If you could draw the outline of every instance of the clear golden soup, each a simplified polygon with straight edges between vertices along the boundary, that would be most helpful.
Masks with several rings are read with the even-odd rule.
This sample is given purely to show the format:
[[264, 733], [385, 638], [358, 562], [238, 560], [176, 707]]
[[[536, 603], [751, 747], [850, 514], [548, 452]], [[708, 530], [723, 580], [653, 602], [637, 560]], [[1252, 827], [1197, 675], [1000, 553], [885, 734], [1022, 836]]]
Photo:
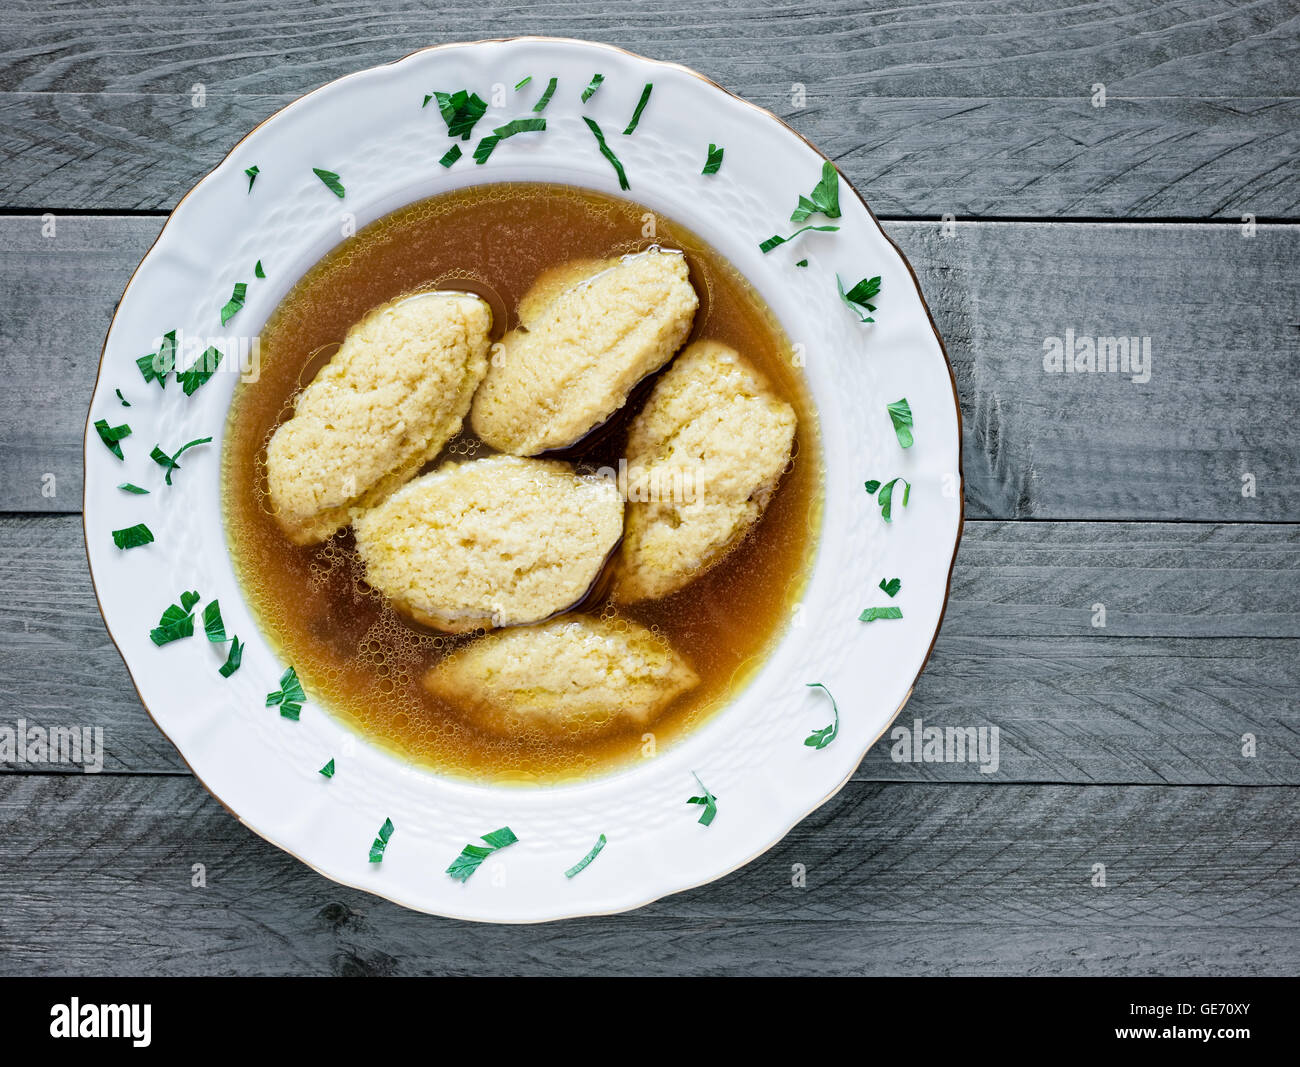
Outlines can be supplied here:
[[[648, 731], [657, 750], [685, 734], [731, 700], [776, 644], [802, 594], [821, 523], [822, 465], [814, 411], [784, 332], [759, 296], [726, 260], [693, 233], [637, 204], [573, 187], [534, 183], [482, 185], [421, 201], [378, 220], [332, 250], [295, 285], [260, 332], [260, 380], [238, 385], [229, 416], [222, 473], [227, 535], [237, 575], [264, 633], [286, 665], [294, 665], [310, 697], [365, 736], [418, 765], [476, 781], [540, 783], [573, 780], [616, 769], [646, 751]], [[494, 339], [516, 324], [515, 306], [541, 272], [576, 259], [602, 258], [641, 250], [653, 244], [684, 251], [701, 304], [691, 337], [727, 342], [762, 371], [799, 416], [793, 459], [761, 521], [725, 560], [671, 598], [628, 606], [610, 604], [603, 579], [577, 610], [636, 620], [658, 633], [691, 662], [702, 681], [646, 726], [616, 719], [597, 736], [528, 732], [505, 738], [476, 727], [471, 713], [431, 696], [420, 683], [427, 668], [475, 635], [445, 636], [406, 620], [367, 586], [348, 531], [306, 548], [292, 545], [275, 523], [265, 491], [265, 448], [276, 427], [292, 414], [292, 402], [367, 310], [401, 295], [430, 288], [475, 291], [494, 307]], [[555, 455], [583, 468], [618, 467], [628, 422], [647, 397], [652, 381], [639, 385], [623, 411], [576, 446]], [[490, 453], [467, 428], [432, 465]]]

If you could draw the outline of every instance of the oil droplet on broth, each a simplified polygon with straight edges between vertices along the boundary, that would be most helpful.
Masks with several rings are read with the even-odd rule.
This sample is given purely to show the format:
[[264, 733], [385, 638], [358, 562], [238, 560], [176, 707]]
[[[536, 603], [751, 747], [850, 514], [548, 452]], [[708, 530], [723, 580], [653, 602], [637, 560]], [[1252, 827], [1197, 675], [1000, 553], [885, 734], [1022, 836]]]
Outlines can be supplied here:
[[[654, 240], [641, 235], [645, 207], [571, 186], [499, 182], [423, 200], [380, 219], [326, 255], [288, 294], [261, 333], [261, 375], [257, 383], [240, 383], [231, 407], [223, 463], [223, 494], [228, 542], [244, 593], [265, 635], [285, 664], [294, 664], [311, 697], [367, 737], [415, 763], [453, 776], [520, 784], [572, 781], [618, 769], [640, 758], [643, 733], [653, 732], [658, 753], [725, 706], [772, 651], [801, 595], [820, 524], [822, 474], [815, 416], [803, 381], [786, 357], [791, 345], [763, 301], [727, 261], [691, 232], [658, 215]], [[315, 546], [294, 546], [278, 531], [266, 492], [265, 447], [278, 425], [290, 416], [296, 395], [340, 345], [349, 327], [372, 309], [404, 295], [441, 288], [475, 292], [493, 306], [493, 338], [516, 325], [518, 302], [542, 273], [576, 260], [599, 260], [642, 251], [650, 244], [683, 251], [702, 304], [691, 334], [729, 343], [761, 370], [799, 417], [793, 460], [760, 522], [728, 558], [672, 598], [620, 607], [608, 600], [608, 581], [595, 583], [581, 610], [606, 619], [637, 621], [689, 660], [702, 681], [647, 725], [612, 717], [604, 730], [575, 729], [551, 734], [523, 721], [506, 736], [477, 726], [472, 712], [434, 698], [420, 683], [426, 669], [478, 636], [437, 634], [405, 619], [368, 585], [349, 530]], [[653, 380], [639, 385], [623, 410], [576, 445], [554, 455], [582, 467], [617, 467], [629, 420], [653, 387]], [[491, 453], [466, 427], [429, 467]]]

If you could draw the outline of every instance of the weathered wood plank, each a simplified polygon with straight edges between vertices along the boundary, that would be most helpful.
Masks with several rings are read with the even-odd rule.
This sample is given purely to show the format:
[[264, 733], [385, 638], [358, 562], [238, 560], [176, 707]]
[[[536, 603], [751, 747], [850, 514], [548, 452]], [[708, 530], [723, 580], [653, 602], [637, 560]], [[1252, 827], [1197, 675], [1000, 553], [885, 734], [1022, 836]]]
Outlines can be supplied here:
[[[852, 784], [757, 861], [711, 885], [673, 896], [626, 915], [510, 929], [431, 918], [329, 882], [246, 830], [188, 777], [0, 778], [0, 969], [9, 974], [588, 974], [773, 973], [1288, 974], [1299, 964], [1300, 792], [1292, 788], [1008, 787]], [[795, 863], [806, 868], [807, 888], [791, 886]], [[194, 864], [203, 864], [206, 887], [192, 887]], [[1105, 887], [1094, 886], [1095, 864], [1105, 864]], [[69, 923], [69, 935], [50, 936], [51, 926]]]
[[[895, 222], [887, 226], [913, 262], [950, 353], [962, 399], [968, 515], [978, 518], [1300, 520], [1300, 328], [1300, 291], [1292, 281], [1300, 254], [1300, 227], [1263, 226], [1249, 239], [1231, 225], [1000, 223], [940, 224]], [[162, 225], [155, 217], [69, 216], [55, 219], [55, 238], [44, 237], [39, 217], [0, 217], [0, 290], [5, 310], [0, 352], [16, 388], [0, 392], [0, 511], [76, 511], [80, 505], [80, 440], [103, 333], [130, 272]], [[1151, 379], [1142, 385], [1119, 373], [1052, 374], [1044, 370], [1044, 344], [1074, 336], [1151, 338]], [[1243, 496], [1243, 475], [1254, 475], [1256, 496]], [[47, 473], [56, 474], [56, 496], [43, 495]], [[51, 374], [51, 353], [57, 353], [59, 374]]]
[[[971, 224], [952, 227], [892, 223], [888, 225], [916, 269], [952, 360], [962, 403], [968, 514], [980, 517], [1187, 519], [1223, 521], [1295, 520], [1300, 514], [1300, 427], [1292, 415], [1300, 405], [1300, 291], [1292, 281], [1300, 240], [1298, 227], [1267, 227], [1248, 237], [1231, 225], [1045, 224]], [[1099, 352], [1104, 339], [1122, 336], [1150, 343], [1149, 382], [1132, 373], [1048, 373], [1049, 345], [1087, 338]], [[1244, 495], [1246, 474], [1253, 476], [1253, 496]]]
[[[1097, 6], [1053, 2], [953, 5], [937, 0], [883, 9], [851, 0], [760, 9], [739, 0], [660, 0], [602, 14], [575, 0], [530, 5], [526, 11], [500, 0], [470, 6], [389, 0], [359, 6], [349, 2], [256, 4], [228, 0], [196, 7], [166, 3], [66, 7], [45, 2], [10, 4], [0, 31], [0, 147], [7, 159], [6, 204], [11, 207], [169, 208], [245, 132], [298, 95], [345, 73], [392, 60], [429, 43], [535, 33], [603, 40], [651, 56], [685, 63], [783, 117], [839, 161], [880, 211], [900, 214], [1134, 216], [1292, 216], [1300, 203], [1293, 162], [1298, 147], [1296, 11], [1286, 0], [1264, 0], [1228, 10], [1213, 0], [1154, 7], [1136, 0]], [[1106, 84], [1106, 107], [1091, 106], [1092, 86]], [[205, 86], [205, 107], [190, 104], [195, 84]], [[806, 86], [806, 104], [794, 107], [793, 84]]]
[[[1300, 526], [1254, 525], [972, 522], [966, 525], [943, 633], [900, 723], [999, 729], [998, 769], [984, 774], [976, 764], [894, 762], [889, 736], [876, 745], [856, 772], [859, 780], [1300, 784], [1300, 744], [1295, 696], [1300, 679]], [[110, 772], [176, 772], [185, 768], [147, 717], [100, 620], [90, 587], [77, 517], [8, 517], [0, 519], [0, 675], [6, 680], [8, 716], [44, 725], [103, 725]], [[846, 715], [870, 695], [838, 692]], [[1244, 734], [1255, 735], [1257, 755], [1242, 756]], [[1106, 606], [1105, 627], [1094, 627], [1095, 603]], [[158, 591], [159, 611], [172, 594]]]

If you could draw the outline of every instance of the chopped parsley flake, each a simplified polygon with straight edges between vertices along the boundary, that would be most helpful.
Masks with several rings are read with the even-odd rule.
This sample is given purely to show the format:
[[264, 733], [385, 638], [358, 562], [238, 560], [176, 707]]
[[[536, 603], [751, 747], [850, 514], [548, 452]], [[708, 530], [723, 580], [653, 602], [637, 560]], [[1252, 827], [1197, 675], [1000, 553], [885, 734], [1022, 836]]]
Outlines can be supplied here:
[[157, 627], [150, 630], [150, 638], [156, 646], [162, 646], [177, 640], [194, 636], [194, 615], [173, 604], [164, 611]]
[[705, 175], [717, 174], [722, 164], [724, 156], [724, 149], [714, 144], [710, 143], [707, 153], [706, 162], [701, 173]]
[[891, 598], [895, 597], [901, 588], [901, 579], [896, 577], [891, 579], [880, 579], [879, 588], [887, 594]]
[[391, 818], [386, 818], [371, 846], [369, 854], [369, 862], [377, 863], [382, 861], [388, 843], [391, 838], [395, 828]]
[[190, 396], [213, 376], [222, 361], [223, 355], [216, 347], [210, 346], [184, 371], [177, 373], [177, 378], [186, 396]]
[[546, 119], [539, 118], [518, 118], [494, 129], [493, 133], [480, 141], [473, 154], [476, 163], [480, 165], [485, 164], [498, 143], [502, 140], [523, 132], [540, 132], [546, 130]]
[[112, 531], [112, 536], [115, 546], [123, 550], [146, 545], [154, 541], [154, 536], [146, 524], [141, 523], [131, 527]]
[[540, 113], [546, 108], [556, 89], [559, 81], [556, 77], [551, 77], [546, 88], [533, 109], [534, 113]]
[[831, 219], [840, 217], [838, 190], [838, 173], [833, 163], [827, 159], [823, 164], [821, 178], [808, 196], [800, 196], [797, 207], [792, 214], [790, 221], [794, 223], [804, 222], [813, 214], [820, 213]]
[[864, 312], [875, 313], [876, 307], [870, 302], [878, 295], [881, 285], [881, 277], [864, 278], [846, 292], [837, 273], [836, 278], [838, 291], [842, 301], [857, 314], [863, 323], [871, 323], [875, 321]]
[[902, 501], [902, 506], [906, 507], [909, 501], [911, 484], [905, 479], [898, 477], [882, 485], [878, 480], [870, 480], [865, 483], [865, 489], [869, 494], [874, 495], [879, 491], [877, 499], [881, 507], [882, 516], [886, 522], [890, 522], [894, 487], [898, 482], [902, 481], [904, 485]]
[[335, 773], [335, 762], [334, 758], [330, 758], [328, 762], [323, 766], [320, 769], [318, 773], [326, 778], [332, 778]]
[[439, 159], [439, 164], [445, 168], [449, 168], [462, 157], [462, 150], [460, 144], [453, 144], [445, 154]]
[[260, 258], [256, 263], [254, 269], [254, 274], [257, 279], [265, 279], [266, 275]]
[[327, 188], [339, 198], [344, 198], [345, 194], [345, 188], [341, 182], [338, 174], [330, 171], [319, 168], [313, 168], [313, 172]]
[[900, 608], [893, 606], [875, 607], [865, 609], [859, 616], [860, 621], [869, 622], [885, 619], [901, 619], [903, 614]]
[[205, 633], [209, 641], [215, 643], [224, 643], [227, 639], [223, 620], [218, 599], [214, 600], [205, 607], [203, 617]]
[[702, 825], [709, 826], [715, 818], [717, 811], [717, 797], [710, 792], [696, 773], [692, 772], [702, 791], [702, 795], [691, 796], [686, 803], [702, 805], [704, 809], [698, 821]]
[[483, 835], [481, 839], [488, 843], [486, 847], [467, 843], [445, 872], [455, 880], [464, 882], [480, 867], [484, 860], [500, 849], [515, 843], [518, 839], [508, 826]]
[[[532, 81], [532, 75], [527, 75], [514, 86], [515, 91], [519, 91]], [[428, 98], [426, 96], [426, 103]]]
[[760, 251], [764, 254], [781, 245], [793, 240], [803, 233], [809, 231], [833, 232], [838, 231], [839, 227], [835, 225], [809, 225], [799, 229], [787, 237], [779, 235], [774, 235], [759, 244]]
[[476, 94], [472, 94], [465, 90], [460, 90], [450, 94], [441, 92], [434, 93], [441, 114], [447, 126], [449, 136], [454, 139], [470, 140], [474, 126], [486, 112], [488, 107], [487, 103]]
[[806, 268], [808, 265], [808, 259], [803, 259], [796, 262], [794, 266], [801, 268]]
[[129, 482], [125, 482], [118, 485], [117, 488], [126, 492], [137, 495], [148, 495], [150, 491]]
[[582, 92], [581, 99], [584, 104], [594, 95], [604, 80], [604, 75], [597, 73], [592, 78], [587, 87]]
[[176, 640], [191, 637], [194, 632], [194, 617], [192, 611], [200, 598], [198, 591], [190, 591], [181, 593], [178, 604], [171, 604], [162, 613], [158, 626], [150, 630], [150, 638], [156, 646], [162, 646]]
[[572, 867], [565, 871], [566, 878], [572, 878], [582, 871], [600, 854], [607, 842], [606, 834], [601, 833], [596, 843], [588, 853]]
[[282, 716], [297, 721], [300, 715], [302, 703], [306, 701], [306, 695], [299, 680], [294, 667], [290, 666], [281, 676], [279, 689], [267, 694], [265, 707], [279, 706]]
[[247, 289], [247, 283], [239, 282], [234, 285], [231, 297], [222, 308], [220, 313], [222, 326], [225, 326], [244, 306]]
[[254, 165], [243, 170], [248, 179], [248, 192], [251, 193], [255, 181], [260, 171], [259, 166]]
[[118, 389], [115, 389], [115, 393], [120, 402], [123, 407], [132, 407], [131, 403], [125, 399], [119, 387]]
[[245, 646], [240, 641], [236, 635], [231, 635], [231, 643], [226, 662], [219, 668], [219, 672], [223, 677], [228, 678], [240, 667], [242, 659], [242, 653]]
[[138, 358], [136, 362], [146, 383], [156, 379], [165, 390], [166, 376], [175, 369], [177, 343], [175, 329], [164, 334], [158, 351]]
[[583, 116], [584, 120], [596, 139], [600, 152], [610, 163], [614, 169], [619, 181], [620, 188], [627, 191], [630, 187], [623, 165], [616, 155], [609, 147], [601, 129], [597, 122], [589, 117]]
[[168, 486], [172, 485], [172, 473], [180, 468], [178, 461], [179, 456], [192, 447], [212, 442], [212, 437], [205, 437], [185, 443], [176, 452], [169, 455], [162, 450], [160, 446], [156, 444], [149, 457], [165, 469], [165, 482]]
[[624, 136], [632, 134], [637, 127], [641, 118], [643, 112], [650, 98], [653, 88], [653, 83], [646, 83], [636, 106], [629, 124], [623, 131]]
[[121, 447], [120, 441], [131, 435], [132, 431], [128, 424], [122, 424], [116, 427], [110, 427], [107, 421], [103, 419], [99, 419], [93, 424], [101, 440], [105, 445], [119, 460], [124, 460], [124, 455]]
[[819, 681], [815, 683], [806, 683], [807, 687], [820, 688], [831, 699], [834, 715], [833, 723], [813, 731], [804, 741], [804, 745], [821, 751], [837, 738], [840, 723], [837, 702], [827, 687]]
[[912, 431], [913, 417], [907, 398], [903, 398], [898, 401], [888, 404], [887, 408], [900, 446], [904, 448], [910, 448], [914, 442]]

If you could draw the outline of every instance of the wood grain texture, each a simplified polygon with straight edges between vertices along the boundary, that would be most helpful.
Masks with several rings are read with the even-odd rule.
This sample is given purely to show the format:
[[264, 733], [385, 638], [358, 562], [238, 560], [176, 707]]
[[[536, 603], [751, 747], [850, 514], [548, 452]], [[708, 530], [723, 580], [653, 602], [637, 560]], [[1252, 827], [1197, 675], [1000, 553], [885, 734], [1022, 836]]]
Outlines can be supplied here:
[[[947, 232], [941, 223], [887, 223], [914, 265], [952, 360], [962, 402], [968, 515], [975, 518], [1102, 519], [1195, 519], [1209, 521], [1294, 521], [1300, 518], [1300, 421], [1300, 291], [1292, 281], [1300, 247], [1300, 227], [1262, 226], [1248, 239], [1236, 225], [964, 223]], [[103, 335], [126, 280], [162, 225], [158, 218], [78, 216], [56, 218], [56, 238], [42, 237], [39, 217], [0, 216], [0, 299], [5, 303], [0, 355], [24, 388], [0, 392], [0, 511], [73, 511], [80, 509], [80, 438]], [[1068, 329], [1077, 335], [1150, 337], [1152, 356], [1151, 380], [1141, 385], [1117, 373], [1049, 374], [1043, 368], [1045, 338], [1065, 336]], [[129, 394], [139, 372], [125, 366], [118, 378]], [[41, 494], [45, 473], [56, 474], [56, 496]], [[1244, 474], [1255, 476], [1256, 496], [1242, 496]], [[57, 374], [50, 374], [50, 352], [64, 354]], [[103, 415], [117, 420], [123, 410], [115, 405]]]
[[[1286, 788], [1048, 787], [853, 783], [757, 861], [709, 886], [666, 898], [632, 914], [526, 927], [497, 927], [425, 917], [328, 881], [244, 829], [189, 777], [0, 778], [0, 915], [0, 969], [9, 974], [828, 974], [1289, 974], [1300, 964], [1300, 791]], [[795, 863], [806, 868], [806, 889], [791, 885]], [[1105, 887], [1093, 886], [1094, 864], [1105, 864]], [[202, 864], [206, 887], [193, 888], [194, 864]]]
[[[0, 168], [0, 350], [0, 682], [7, 721], [105, 727], [106, 773], [0, 764], [0, 974], [761, 974], [1294, 975], [1300, 962], [1300, 338], [1300, 228], [1265, 224], [1249, 239], [1233, 221], [1300, 217], [1300, 12], [1293, 0], [1074, 3], [1070, 0], [926, 0], [884, 7], [855, 0], [772, 6], [749, 0], [541, 0], [524, 8], [503, 0], [216, 0], [210, 3], [10, 0], [0, 17]], [[1000, 765], [894, 762], [888, 735], [866, 756], [850, 784], [764, 856], [722, 880], [626, 915], [510, 929], [430, 918], [331, 883], [254, 835], [207, 795], [145, 713], [95, 608], [81, 540], [81, 435], [103, 336], [127, 278], [179, 198], [257, 123], [317, 85], [434, 43], [532, 33], [600, 40], [692, 67], [783, 118], [836, 160], [878, 213], [913, 263], [952, 358], [963, 409], [968, 518], [942, 634], [899, 724], [998, 728]], [[1044, 373], [1043, 344], [1065, 334], [1152, 338], [1152, 380]], [[942, 226], [940, 216], [1039, 220]], [[836, 692], [847, 716], [871, 694]], [[57, 215], [57, 237], [41, 235], [44, 211]], [[807, 868], [807, 889], [791, 887], [793, 865]], [[192, 888], [193, 864], [204, 865], [207, 887]], [[1241, 496], [1242, 475], [1255, 476], [1257, 496]]]
[[[1300, 784], [1300, 716], [1294, 697], [1300, 682], [1300, 526], [1256, 525], [971, 522], [959, 552], [947, 617], [933, 657], [899, 723], [999, 729], [999, 767], [992, 776], [967, 763], [894, 762], [889, 735], [874, 747], [855, 774], [858, 780], [1001, 782]], [[44, 725], [102, 725], [111, 772], [176, 773], [185, 769], [175, 751], [147, 717], [100, 619], [86, 570], [78, 517], [7, 517], [0, 519], [0, 672], [9, 693], [8, 715]], [[846, 716], [871, 700], [871, 694], [839, 691], [836, 696]], [[1257, 756], [1242, 756], [1243, 734], [1256, 737]], [[1106, 605], [1105, 628], [1092, 626], [1096, 603]], [[175, 591], [157, 590], [160, 613]], [[6, 765], [8, 772], [60, 770]]]
[[[1262, 0], [1229, 8], [1214, 0], [1155, 6], [1140, 0], [1085, 5], [1053, 0], [953, 5], [940, 0], [883, 8], [856, 0], [772, 7], [737, 0], [616, 2], [597, 9], [577, 0], [519, 6], [498, 0], [468, 6], [407, 0], [258, 3], [230, 0], [194, 7], [167, 0], [128, 5], [10, 3], [0, 30], [0, 147], [6, 158], [7, 207], [126, 209], [168, 208], [248, 130], [295, 97], [335, 78], [436, 43], [525, 34], [572, 36], [615, 44], [651, 57], [685, 63], [783, 117], [839, 162], [880, 212], [923, 215], [1293, 217], [1299, 204], [1294, 159], [1300, 146], [1297, 11], [1287, 0]], [[1097, 82], [1106, 85], [1107, 106], [1095, 108], [1089, 99]], [[195, 84], [206, 86], [205, 107], [190, 105]], [[806, 105], [793, 107], [793, 84], [806, 86]]]

